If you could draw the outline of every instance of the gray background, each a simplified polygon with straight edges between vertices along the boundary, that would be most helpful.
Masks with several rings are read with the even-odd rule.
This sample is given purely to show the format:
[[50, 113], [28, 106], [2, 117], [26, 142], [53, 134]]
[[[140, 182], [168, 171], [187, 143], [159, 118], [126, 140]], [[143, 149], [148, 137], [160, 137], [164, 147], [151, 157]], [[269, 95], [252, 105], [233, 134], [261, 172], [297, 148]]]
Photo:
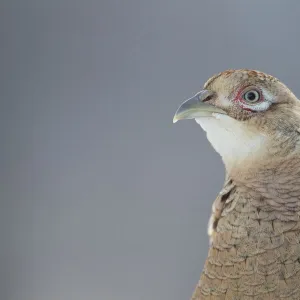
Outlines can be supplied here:
[[38, 0], [16, 1], [1, 1], [0, 31], [1, 35], [1, 108], [0, 112], [1, 152], [0, 252], [1, 286], [1, 300], [16, 300], [90, 299], [115, 300], [189, 299], [198, 280], [207, 253], [208, 241], [206, 230], [212, 202], [221, 188], [224, 172], [221, 160], [209, 144], [199, 126], [193, 121], [183, 121], [173, 125], [172, 117], [179, 104], [199, 90], [208, 77], [227, 68], [254, 68], [273, 74], [281, 79], [299, 96], [300, 63], [299, 58], [300, 39], [300, 1], [216, 1], [108, 0], [104, 1]]

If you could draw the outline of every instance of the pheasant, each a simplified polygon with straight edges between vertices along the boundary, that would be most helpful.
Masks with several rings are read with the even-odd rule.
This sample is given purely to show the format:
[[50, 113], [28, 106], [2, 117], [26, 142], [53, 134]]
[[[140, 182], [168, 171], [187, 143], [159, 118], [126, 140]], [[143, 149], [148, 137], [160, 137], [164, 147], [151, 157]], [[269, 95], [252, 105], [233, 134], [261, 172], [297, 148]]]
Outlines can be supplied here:
[[204, 89], [183, 103], [178, 109], [174, 117], [174, 122], [184, 119], [195, 119], [205, 132], [209, 141], [222, 158], [226, 172], [224, 186], [214, 202], [208, 228], [210, 243], [208, 255], [198, 283], [192, 296], [192, 300], [206, 299], [247, 300], [300, 299], [300, 102], [288, 87], [273, 76], [254, 70], [240, 69], [242, 70], [227, 70], [212, 77], [204, 84]]

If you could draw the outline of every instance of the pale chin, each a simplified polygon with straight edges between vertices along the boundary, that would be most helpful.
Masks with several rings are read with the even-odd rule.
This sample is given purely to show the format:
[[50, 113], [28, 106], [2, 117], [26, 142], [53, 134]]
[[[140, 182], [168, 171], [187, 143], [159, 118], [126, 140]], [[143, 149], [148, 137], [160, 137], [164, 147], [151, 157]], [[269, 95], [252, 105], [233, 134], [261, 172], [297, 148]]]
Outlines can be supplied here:
[[249, 130], [247, 126], [240, 121], [238, 121], [226, 115], [214, 113], [211, 117], [204, 117], [196, 118], [195, 120], [202, 128], [206, 133], [209, 141], [213, 147], [221, 156], [226, 166], [229, 166], [244, 160], [251, 156], [257, 155], [263, 147], [266, 137], [253, 130]]

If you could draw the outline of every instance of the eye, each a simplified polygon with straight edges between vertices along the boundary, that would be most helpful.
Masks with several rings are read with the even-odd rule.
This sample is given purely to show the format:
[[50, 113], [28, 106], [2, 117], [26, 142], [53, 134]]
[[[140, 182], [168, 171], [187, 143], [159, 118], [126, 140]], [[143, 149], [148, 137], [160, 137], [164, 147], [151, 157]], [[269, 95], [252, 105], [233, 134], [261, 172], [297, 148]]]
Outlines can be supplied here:
[[259, 101], [260, 99], [260, 93], [256, 90], [250, 90], [248, 91], [243, 94], [243, 98], [246, 102], [251, 103], [255, 103]]

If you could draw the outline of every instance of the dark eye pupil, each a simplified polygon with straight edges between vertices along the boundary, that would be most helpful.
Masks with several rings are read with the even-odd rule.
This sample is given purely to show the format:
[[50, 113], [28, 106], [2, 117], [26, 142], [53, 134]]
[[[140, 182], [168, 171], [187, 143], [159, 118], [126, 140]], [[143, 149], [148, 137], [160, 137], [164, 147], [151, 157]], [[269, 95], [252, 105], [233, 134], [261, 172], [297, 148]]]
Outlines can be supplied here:
[[256, 94], [254, 92], [251, 92], [247, 93], [247, 100], [248, 100], [252, 101], [256, 99]]

